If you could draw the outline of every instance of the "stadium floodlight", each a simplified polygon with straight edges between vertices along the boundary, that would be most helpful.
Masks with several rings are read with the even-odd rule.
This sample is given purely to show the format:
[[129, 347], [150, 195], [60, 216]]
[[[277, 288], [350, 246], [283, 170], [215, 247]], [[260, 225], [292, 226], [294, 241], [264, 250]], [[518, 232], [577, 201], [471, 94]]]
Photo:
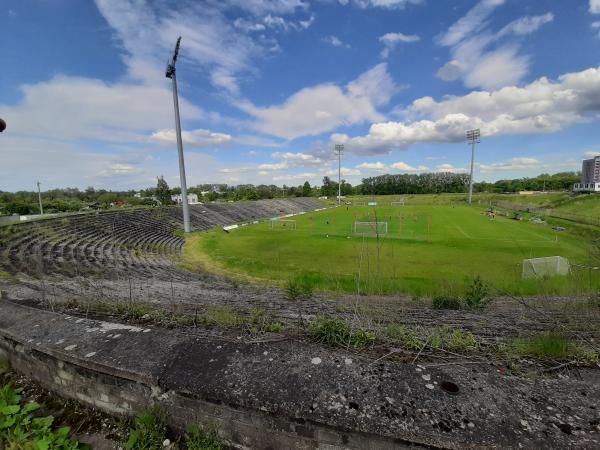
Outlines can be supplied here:
[[336, 144], [335, 147], [335, 152], [337, 153], [338, 157], [338, 205], [342, 204], [341, 203], [341, 157], [343, 153], [344, 149], [344, 145], [342, 144]]
[[469, 187], [469, 191], [468, 204], [472, 204], [473, 180], [474, 158], [475, 149], [475, 145], [480, 142], [480, 129], [475, 129], [467, 131], [466, 135], [469, 142], [471, 146], [472, 153], [471, 157], [470, 174]]
[[178, 97], [176, 77], [176, 62], [180, 47], [181, 37], [178, 37], [171, 63], [167, 65], [166, 72], [166, 77], [172, 80], [172, 86], [175, 116], [176, 136], [177, 140], [179, 164], [181, 191], [182, 206], [183, 214], [184, 230], [187, 234], [191, 231], [189, 210], [187, 194], [187, 190], [184, 159], [181, 132], [180, 118], [178, 101]]
[[41, 182], [37, 181], [38, 195], [39, 204], [40, 210], [40, 215], [44, 215], [43, 208], [41, 194], [40, 183]]

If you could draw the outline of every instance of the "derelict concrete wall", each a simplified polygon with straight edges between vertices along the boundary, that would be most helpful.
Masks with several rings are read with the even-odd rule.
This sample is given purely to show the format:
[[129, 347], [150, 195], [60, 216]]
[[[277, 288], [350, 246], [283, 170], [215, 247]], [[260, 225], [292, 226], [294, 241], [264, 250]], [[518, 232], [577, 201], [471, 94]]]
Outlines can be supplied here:
[[140, 380], [133, 373], [130, 380], [119, 373], [91, 368], [87, 362], [81, 365], [74, 361], [67, 361], [40, 346], [20, 342], [13, 337], [3, 336], [0, 331], [0, 358], [7, 358], [13, 369], [30, 377], [60, 396], [72, 398], [111, 414], [132, 416], [153, 405], [158, 405], [167, 415], [171, 426], [181, 431], [189, 424], [201, 424], [206, 427], [214, 427], [225, 441], [233, 447], [243, 449], [288, 450], [321, 449], [325, 450], [358, 449], [380, 450], [389, 449], [424, 448], [388, 438], [352, 432], [307, 422], [303, 419], [278, 417], [256, 410], [250, 410], [230, 406], [217, 402], [207, 402], [181, 392], [163, 391], [155, 384]]

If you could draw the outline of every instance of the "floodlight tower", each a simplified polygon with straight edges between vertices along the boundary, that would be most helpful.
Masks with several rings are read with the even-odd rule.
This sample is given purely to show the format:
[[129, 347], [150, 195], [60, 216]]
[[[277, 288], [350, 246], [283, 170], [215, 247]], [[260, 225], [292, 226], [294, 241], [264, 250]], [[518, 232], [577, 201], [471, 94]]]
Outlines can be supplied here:
[[343, 154], [344, 149], [344, 145], [342, 144], [336, 144], [335, 147], [335, 151], [338, 157], [338, 205], [342, 204], [341, 203], [341, 157]]
[[176, 134], [178, 150], [179, 165], [181, 189], [182, 208], [183, 212], [184, 231], [187, 233], [191, 232], [186, 180], [181, 130], [177, 88], [176, 75], [176, 62], [179, 52], [181, 37], [178, 37], [171, 63], [167, 65], [166, 72], [166, 77], [172, 80], [173, 99], [174, 103], [175, 118]]
[[473, 182], [474, 158], [475, 149], [475, 145], [480, 142], [480, 129], [475, 129], [467, 131], [466, 135], [469, 142], [471, 146], [472, 153], [471, 157], [470, 172], [469, 189], [468, 204], [472, 204]]
[[37, 181], [38, 195], [39, 204], [40, 210], [40, 215], [42, 215], [44, 214], [43, 210], [41, 194], [40, 183], [41, 182]]

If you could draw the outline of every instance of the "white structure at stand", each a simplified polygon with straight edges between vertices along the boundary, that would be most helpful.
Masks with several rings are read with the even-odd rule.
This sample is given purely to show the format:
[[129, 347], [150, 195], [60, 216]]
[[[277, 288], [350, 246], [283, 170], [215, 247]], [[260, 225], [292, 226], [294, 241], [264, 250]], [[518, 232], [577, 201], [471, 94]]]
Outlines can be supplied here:
[[[188, 193], [187, 197], [188, 203], [189, 204], [199, 204], [199, 199], [197, 194], [193, 193]], [[181, 193], [176, 195], [172, 195], [171, 197], [172, 201], [180, 205], [182, 204], [182, 197]]]

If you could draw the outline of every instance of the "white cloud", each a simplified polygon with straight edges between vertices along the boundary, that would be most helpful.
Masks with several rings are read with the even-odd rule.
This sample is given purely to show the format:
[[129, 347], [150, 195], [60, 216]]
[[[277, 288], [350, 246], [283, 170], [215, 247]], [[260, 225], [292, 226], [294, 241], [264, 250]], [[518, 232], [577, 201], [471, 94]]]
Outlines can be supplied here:
[[300, 153], [286, 152], [276, 152], [271, 155], [274, 158], [283, 159], [288, 163], [297, 166], [319, 166], [324, 164], [326, 162], [324, 160], [315, 156], [311, 154]]
[[482, 0], [465, 15], [450, 27], [447, 32], [436, 38], [439, 44], [451, 48], [451, 60], [444, 64], [437, 72], [438, 77], [446, 81], [452, 81], [461, 78], [467, 87], [481, 87], [485, 89], [492, 89], [517, 83], [529, 72], [531, 56], [520, 54], [520, 43], [517, 39], [538, 30], [542, 26], [554, 20], [554, 15], [549, 12], [542, 15], [521, 17], [511, 22], [495, 33], [488, 31], [489, 25], [488, 18], [497, 7], [504, 4], [506, 0]]
[[402, 149], [419, 142], [460, 142], [465, 140], [465, 130], [473, 128], [481, 128], [483, 138], [498, 135], [544, 133], [555, 132], [566, 126], [596, 119], [600, 110], [600, 67], [561, 75], [556, 82], [543, 77], [523, 87], [510, 86], [492, 92], [478, 91], [462, 96], [449, 96], [438, 102], [428, 96], [415, 100], [405, 112], [408, 117], [427, 117], [414, 121], [373, 123], [365, 136], [352, 137], [342, 134], [332, 134], [331, 142], [346, 143], [346, 151], [358, 154], [376, 154], [387, 153], [393, 149]]
[[600, 0], [590, 0], [589, 3], [589, 12], [592, 14], [600, 14]]
[[390, 167], [394, 169], [406, 172], [411, 172], [424, 171], [429, 170], [429, 167], [422, 165], [420, 165], [416, 167], [410, 165], [403, 162], [395, 162], [397, 163], [393, 163]]
[[306, 172], [307, 173], [292, 174], [280, 175], [272, 177], [272, 181], [284, 181], [288, 180], [293, 181], [309, 181], [319, 177], [318, 173]]
[[588, 151], [584, 153], [584, 158], [593, 158], [597, 156], [600, 156], [600, 151]]
[[467, 169], [463, 168], [459, 168], [455, 167], [451, 164], [446, 163], [444, 164], [438, 165], [436, 168], [438, 172], [460, 173], [462, 173], [467, 172]]
[[[369, 8], [396, 9], [404, 9], [407, 5], [412, 4], [421, 4], [425, 0], [353, 0], [357, 5], [362, 8]], [[339, 3], [346, 4], [349, 2], [345, 1]]]
[[377, 112], [376, 107], [386, 104], [397, 88], [389, 74], [385, 63], [381, 63], [363, 74], [343, 88], [333, 84], [323, 84], [303, 89], [290, 96], [283, 104], [266, 107], [258, 107], [248, 102], [244, 102], [239, 105], [244, 111], [256, 118], [255, 128], [259, 131], [280, 137], [291, 139], [303, 136], [320, 134], [342, 125], [350, 125], [363, 122], [380, 120], [382, 116]]
[[[341, 167], [341, 175], [342, 177], [355, 176], [360, 176], [361, 174], [360, 170], [359, 169], [355, 169], [343, 167]], [[338, 175], [338, 169], [336, 168], [337, 169], [333, 169], [326, 171], [326, 175], [331, 177], [335, 176], [336, 178]]]
[[[205, 147], [214, 147], [224, 145], [232, 142], [232, 138], [229, 134], [212, 132], [204, 129], [195, 129], [197, 130], [186, 131], [182, 131], [182, 140], [185, 146], [200, 148]], [[174, 145], [176, 142], [176, 135], [175, 130], [161, 130], [153, 133], [150, 138], [150, 142], [156, 142], [161, 144]]]
[[535, 169], [540, 168], [542, 163], [538, 159], [527, 157], [516, 157], [506, 161], [497, 163], [487, 164], [479, 164], [479, 170], [483, 173], [491, 173], [501, 171], [507, 171], [522, 170]]
[[[24, 85], [20, 87], [23, 97], [21, 101], [14, 106], [0, 105], [3, 115], [14, 133], [65, 139], [73, 138], [96, 139], [107, 141], [131, 141], [142, 140], [144, 134], [172, 123], [173, 117], [172, 106], [172, 94], [166, 86], [137, 85], [124, 83], [112, 84], [99, 80], [59, 75], [47, 81], [32, 85]], [[204, 112], [181, 97], [180, 101], [181, 115], [187, 119], [198, 119], [204, 117]]]
[[415, 42], [420, 40], [420, 37], [416, 35], [407, 35], [400, 32], [391, 32], [383, 35], [378, 38], [380, 42], [384, 45], [384, 49], [382, 50], [381, 55], [383, 58], [387, 58], [392, 50], [393, 50], [398, 43], [410, 43]]
[[342, 41], [336, 36], [333, 35], [329, 35], [321, 39], [321, 41], [331, 45], [335, 47], [339, 47], [343, 46], [344, 47], [349, 48], [350, 46]]
[[238, 18], [233, 22], [235, 27], [242, 30], [246, 32], [251, 32], [264, 31], [266, 28], [264, 24], [251, 21], [242, 18]]
[[380, 162], [369, 163], [365, 162], [356, 166], [357, 169], [367, 170], [380, 172], [384, 172], [388, 170], [388, 169], [385, 164], [384, 164]]

